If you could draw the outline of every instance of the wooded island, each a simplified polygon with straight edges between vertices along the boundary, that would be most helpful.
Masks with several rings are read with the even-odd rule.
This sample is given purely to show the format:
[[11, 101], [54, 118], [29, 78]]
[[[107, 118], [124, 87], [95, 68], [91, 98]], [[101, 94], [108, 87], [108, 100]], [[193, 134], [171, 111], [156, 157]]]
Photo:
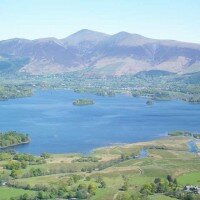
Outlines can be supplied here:
[[18, 145], [23, 144], [29, 143], [30, 141], [30, 139], [28, 135], [26, 134], [18, 133], [15, 131], [11, 131], [7, 132], [4, 133], [2, 131], [0, 134], [0, 148], [5, 148]]

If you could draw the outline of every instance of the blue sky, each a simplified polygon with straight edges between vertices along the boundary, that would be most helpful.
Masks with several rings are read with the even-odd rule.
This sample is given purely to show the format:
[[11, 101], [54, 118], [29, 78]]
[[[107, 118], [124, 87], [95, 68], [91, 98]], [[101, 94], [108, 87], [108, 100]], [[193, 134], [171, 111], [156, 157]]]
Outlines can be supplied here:
[[17, 37], [32, 39], [44, 37], [52, 37], [63, 38], [81, 29], [89, 29], [112, 34], [123, 31], [140, 34], [148, 37], [162, 39], [174, 39], [184, 41], [200, 43], [200, 0], [0, 0], [0, 40]]

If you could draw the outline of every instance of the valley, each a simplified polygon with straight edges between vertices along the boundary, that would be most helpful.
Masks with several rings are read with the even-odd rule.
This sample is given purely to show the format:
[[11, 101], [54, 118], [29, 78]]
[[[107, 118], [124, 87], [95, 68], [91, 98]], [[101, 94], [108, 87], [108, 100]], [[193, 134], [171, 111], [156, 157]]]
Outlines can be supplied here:
[[107, 77], [96, 76], [90, 77], [91, 76], [86, 76], [82, 73], [69, 73], [61, 75], [50, 75], [34, 76], [22, 74], [14, 74], [0, 75], [0, 99], [3, 100], [14, 98], [24, 97], [28, 96], [32, 96], [35, 91], [42, 89], [69, 89], [79, 93], [89, 93], [98, 95], [103, 96], [113, 96], [116, 94], [129, 94], [133, 96], [145, 96], [151, 100], [163, 100], [180, 99], [187, 102], [196, 103], [200, 102], [200, 73], [194, 73], [182, 75], [174, 74], [164, 74], [167, 72], [155, 70], [157, 71], [148, 71], [139, 73], [139, 74], [127, 76], [115, 77], [111, 76]]

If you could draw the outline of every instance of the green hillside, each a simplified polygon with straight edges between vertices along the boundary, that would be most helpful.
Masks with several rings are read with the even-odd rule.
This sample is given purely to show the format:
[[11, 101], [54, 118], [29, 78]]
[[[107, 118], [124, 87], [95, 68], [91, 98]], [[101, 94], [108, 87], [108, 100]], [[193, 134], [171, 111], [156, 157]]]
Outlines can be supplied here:
[[[147, 199], [152, 200], [169, 199], [200, 199], [197, 194], [184, 192], [184, 188], [187, 184], [196, 185], [199, 183], [200, 172], [200, 163], [199, 156], [194, 153], [190, 153], [188, 147], [188, 143], [192, 138], [182, 136], [178, 137], [174, 136], [153, 141], [102, 148], [96, 150], [88, 156], [77, 154], [43, 154], [40, 156], [35, 156], [24, 154], [0, 153], [1, 181], [6, 186], [1, 186], [0, 191], [0, 195], [4, 195], [5, 200], [9, 200], [15, 190], [16, 191], [15, 198], [11, 199], [36, 199], [31, 195], [37, 196], [37, 199], [56, 199], [56, 198], [65, 199], [73, 198], [99, 200], [122, 199]], [[142, 149], [148, 150], [148, 154], [143, 157], [138, 157]], [[23, 163], [24, 161], [27, 164], [23, 167], [18, 167], [17, 163]], [[5, 195], [5, 190], [10, 190], [13, 192]], [[27, 198], [25, 194], [29, 194]], [[10, 166], [9, 170], [7, 166]]]

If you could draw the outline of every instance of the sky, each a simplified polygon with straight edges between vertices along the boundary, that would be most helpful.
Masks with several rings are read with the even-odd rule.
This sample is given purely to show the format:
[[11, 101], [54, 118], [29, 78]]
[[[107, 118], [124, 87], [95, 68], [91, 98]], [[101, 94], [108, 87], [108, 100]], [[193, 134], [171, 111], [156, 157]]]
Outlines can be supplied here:
[[102, 32], [110, 34], [114, 34], [121, 31], [140, 34], [147, 37], [161, 39], [172, 39], [189, 42], [200, 43], [200, 0], [0, 0], [0, 40], [12, 38], [23, 38], [32, 39], [48, 37], [64, 38], [73, 33], [83, 29], [88, 29]]

